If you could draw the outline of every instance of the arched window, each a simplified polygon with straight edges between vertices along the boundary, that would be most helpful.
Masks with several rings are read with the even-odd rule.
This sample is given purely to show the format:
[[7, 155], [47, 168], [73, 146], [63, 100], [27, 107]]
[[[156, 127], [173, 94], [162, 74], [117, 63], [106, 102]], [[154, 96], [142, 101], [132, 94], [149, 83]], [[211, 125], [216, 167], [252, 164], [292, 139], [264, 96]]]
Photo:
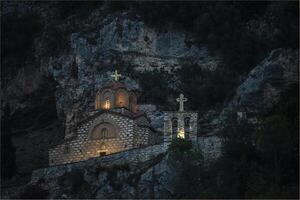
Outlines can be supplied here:
[[128, 108], [129, 106], [129, 96], [127, 91], [122, 89], [120, 91], [119, 89], [116, 93], [116, 100], [115, 104], [119, 107], [124, 107]]
[[135, 95], [135, 94], [132, 93], [130, 96], [129, 100], [130, 104], [130, 108], [132, 112], [137, 112], [137, 99]]
[[186, 138], [188, 138], [190, 131], [190, 118], [188, 117], [187, 116], [184, 120], [184, 131], [186, 135]]
[[102, 102], [101, 104], [102, 108], [107, 110], [113, 108], [114, 106], [114, 99], [113, 92], [110, 90], [106, 90], [102, 92], [101, 99], [102, 99], [101, 102]]
[[108, 138], [108, 132], [107, 128], [102, 128], [101, 131], [101, 136], [99, 136], [103, 139]]
[[172, 135], [177, 135], [178, 127], [178, 122], [177, 118], [173, 118], [172, 121]]
[[64, 154], [69, 154], [70, 153], [70, 149], [69, 145], [66, 145], [64, 148]]
[[107, 122], [103, 122], [93, 127], [89, 132], [89, 139], [93, 140], [110, 139], [118, 137], [117, 131], [116, 127], [112, 124]]
[[104, 108], [106, 109], [110, 109], [111, 106], [110, 101], [111, 100], [107, 99], [105, 101]]

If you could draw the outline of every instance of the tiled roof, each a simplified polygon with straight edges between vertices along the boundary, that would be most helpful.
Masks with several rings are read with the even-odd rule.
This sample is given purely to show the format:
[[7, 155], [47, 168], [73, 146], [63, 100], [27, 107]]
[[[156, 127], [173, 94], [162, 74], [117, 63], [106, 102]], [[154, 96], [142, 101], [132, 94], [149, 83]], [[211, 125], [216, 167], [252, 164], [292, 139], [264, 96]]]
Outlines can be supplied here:
[[[142, 116], [146, 116], [144, 112], [140, 111], [136, 113], [130, 112], [126, 112], [122, 113], [114, 111], [108, 110], [101, 110], [99, 111], [91, 116], [90, 116], [79, 122], [76, 126], [77, 127], [89, 121], [90, 120], [95, 118], [104, 113], [116, 114], [117, 115], [127, 117], [133, 119], [134, 119], [138, 118]], [[148, 119], [147, 116], [146, 118]], [[126, 109], [125, 107], [124, 109]]]
[[100, 88], [102, 89], [106, 88], [115, 89], [123, 88], [127, 88], [126, 85], [120, 82], [116, 81], [110, 81], [106, 83]]

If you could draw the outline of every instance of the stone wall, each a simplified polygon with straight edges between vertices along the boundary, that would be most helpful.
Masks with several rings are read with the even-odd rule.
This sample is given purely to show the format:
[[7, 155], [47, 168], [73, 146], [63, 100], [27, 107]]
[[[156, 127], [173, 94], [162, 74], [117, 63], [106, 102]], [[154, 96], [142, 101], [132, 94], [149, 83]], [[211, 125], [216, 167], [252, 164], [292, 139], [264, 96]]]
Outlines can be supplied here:
[[[135, 120], [118, 114], [104, 113], [97, 117], [93, 118], [78, 126], [76, 136], [73, 138], [66, 139], [64, 143], [60, 145], [54, 147], [49, 150], [49, 165], [51, 166], [55, 165], [81, 161], [86, 160], [92, 157], [97, 157], [101, 154], [105, 152], [105, 154], [110, 154], [130, 149], [135, 148], [141, 144], [144, 146], [149, 144], [149, 135], [151, 131], [147, 128], [141, 127], [137, 125]], [[89, 136], [92, 132], [94, 127], [103, 122], [107, 122], [113, 124], [117, 129], [117, 137], [113, 138], [107, 138], [99, 140], [92, 140]], [[134, 140], [134, 138], [138, 138], [138, 140]]]
[[166, 150], [163, 144], [154, 145], [142, 148], [138, 148], [132, 149], [117, 153], [112, 154], [102, 157], [91, 158], [85, 161], [59, 165], [55, 166], [51, 166], [47, 168], [38, 169], [33, 171], [32, 174], [31, 183], [36, 183], [43, 178], [46, 182], [48, 179], [52, 179], [61, 175], [68, 171], [76, 169], [81, 169], [85, 167], [99, 166], [103, 166], [120, 165], [127, 163], [135, 163], [144, 162], [153, 158], [161, 154], [165, 153]]
[[144, 127], [142, 126], [136, 125], [135, 129], [136, 131], [134, 133], [134, 143], [136, 148], [150, 144], [149, 143], [149, 139], [150, 131], [148, 127]]

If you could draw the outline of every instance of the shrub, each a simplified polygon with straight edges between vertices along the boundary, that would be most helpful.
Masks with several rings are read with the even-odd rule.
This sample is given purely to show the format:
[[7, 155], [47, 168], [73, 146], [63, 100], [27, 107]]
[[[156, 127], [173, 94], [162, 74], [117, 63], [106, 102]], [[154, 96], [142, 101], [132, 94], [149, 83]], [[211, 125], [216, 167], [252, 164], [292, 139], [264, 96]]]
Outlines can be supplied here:
[[201, 191], [201, 186], [200, 181], [202, 178], [203, 169], [202, 162], [202, 153], [197, 149], [193, 148], [192, 142], [185, 139], [177, 138], [171, 141], [171, 143], [168, 149], [168, 154], [167, 161], [168, 165], [171, 169], [173, 171], [174, 175], [171, 181], [175, 191], [174, 198], [198, 198], [197, 194]]
[[4, 113], [1, 117], [1, 178], [11, 178], [16, 172], [16, 150], [14, 146], [13, 145], [11, 135], [11, 124], [9, 114], [10, 116], [10, 109], [8, 105], [6, 105], [3, 109]]
[[82, 172], [80, 171], [70, 171], [72, 172], [68, 172], [58, 178], [58, 184], [63, 188], [65, 193], [73, 198], [92, 198], [93, 194], [93, 192], [92, 192], [89, 184], [84, 180], [84, 176]]
[[165, 97], [172, 95], [173, 91], [169, 86], [168, 88], [168, 74], [164, 72], [156, 71], [151, 71], [153, 72], [141, 73], [136, 74], [136, 77], [139, 81], [141, 87], [143, 91], [140, 98], [138, 99], [143, 103], [152, 103], [160, 105], [167, 105], [168, 103], [168, 98]]
[[219, 69], [213, 72], [201, 69], [201, 67], [197, 65], [184, 65], [177, 73], [180, 78], [181, 82], [180, 88], [189, 100], [190, 109], [203, 110], [203, 111], [209, 109], [209, 108], [218, 104], [222, 104], [225, 100], [229, 98], [229, 95], [232, 95], [231, 91], [237, 83], [235, 73], [229, 70]]
[[24, 191], [20, 196], [21, 199], [46, 199], [49, 194], [49, 191], [42, 189], [40, 186], [36, 185], [29, 185], [31, 186], [27, 186]]

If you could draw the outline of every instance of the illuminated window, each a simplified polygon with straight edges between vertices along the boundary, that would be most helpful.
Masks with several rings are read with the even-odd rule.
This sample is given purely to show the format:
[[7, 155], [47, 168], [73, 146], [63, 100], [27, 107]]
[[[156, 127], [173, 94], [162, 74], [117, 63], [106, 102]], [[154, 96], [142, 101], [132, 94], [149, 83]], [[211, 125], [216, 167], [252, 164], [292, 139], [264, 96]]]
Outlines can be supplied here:
[[110, 107], [110, 101], [107, 99], [106, 98], [104, 108], [107, 109], [111, 108]]
[[122, 91], [118, 91], [116, 94], [116, 103], [118, 107], [128, 107], [129, 101], [128, 93], [126, 91], [120, 90]]
[[178, 132], [177, 137], [180, 138], [184, 139], [185, 137], [185, 133], [183, 128], [181, 128]]
[[119, 101], [118, 99], [119, 103], [119, 106], [123, 107], [124, 105], [125, 107], [125, 100], [123, 95], [119, 95]]

